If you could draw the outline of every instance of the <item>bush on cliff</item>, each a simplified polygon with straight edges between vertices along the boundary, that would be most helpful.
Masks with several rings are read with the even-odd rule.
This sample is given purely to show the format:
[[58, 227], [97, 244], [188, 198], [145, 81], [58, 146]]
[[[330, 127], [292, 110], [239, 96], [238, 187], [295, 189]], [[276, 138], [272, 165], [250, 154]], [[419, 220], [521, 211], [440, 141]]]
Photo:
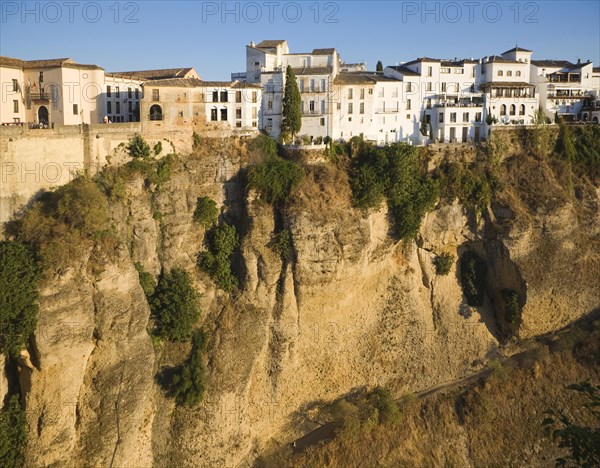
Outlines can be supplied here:
[[7, 355], [16, 356], [20, 350], [25, 347], [29, 338], [34, 332], [38, 315], [37, 292], [40, 273], [36, 259], [32, 251], [22, 243], [12, 241], [0, 242], [0, 353]]
[[193, 215], [194, 220], [207, 229], [211, 227], [216, 224], [219, 212], [215, 201], [208, 197], [201, 197], [197, 199], [197, 205]]
[[192, 341], [192, 349], [190, 355], [187, 360], [178, 370], [174, 375], [172, 379], [170, 391], [171, 396], [175, 397], [177, 403], [190, 406], [197, 405], [201, 400], [204, 394], [206, 385], [205, 370], [202, 361], [202, 356], [206, 347], [206, 337], [202, 329], [195, 331]]
[[398, 143], [381, 148], [365, 145], [361, 147], [350, 172], [350, 181], [353, 194], [353, 204], [358, 208], [366, 210], [379, 208], [383, 199], [387, 199], [389, 208], [394, 220], [395, 231], [398, 238], [406, 240], [414, 238], [419, 230], [420, 224], [425, 213], [433, 208], [438, 196], [437, 185], [431, 180], [426, 178], [421, 175], [417, 149], [409, 145]]
[[221, 226], [217, 226], [207, 233], [207, 242], [208, 250], [200, 255], [199, 264], [200, 268], [209, 274], [223, 290], [230, 291], [237, 286], [237, 278], [233, 275], [231, 265], [231, 258], [235, 249], [239, 244], [239, 237], [235, 228], [224, 222]]
[[273, 203], [284, 202], [288, 200], [291, 194], [301, 181], [305, 174], [304, 170], [298, 163], [276, 156], [272, 156], [263, 162], [252, 166], [248, 170], [248, 180], [249, 186], [257, 190], [268, 202]]
[[151, 150], [150, 146], [141, 135], [136, 133], [133, 137], [129, 140], [127, 148], [129, 153], [131, 157], [136, 158], [150, 158]]
[[437, 275], [445, 276], [448, 275], [454, 262], [454, 256], [447, 252], [441, 254], [436, 256], [433, 261]]
[[467, 303], [471, 306], [479, 306], [483, 305], [485, 293], [485, 284], [487, 269], [485, 261], [478, 255], [474, 252], [468, 251], [462, 255], [460, 262], [461, 285], [464, 293], [467, 299]]
[[519, 322], [521, 318], [521, 308], [519, 304], [518, 296], [517, 292], [511, 289], [504, 289], [500, 292], [503, 299], [504, 309], [505, 321], [510, 324], [515, 324]]
[[21, 406], [20, 400], [18, 395], [12, 395], [8, 400], [5, 406], [0, 413], [0, 466], [5, 467], [19, 467], [23, 465], [25, 448], [26, 448], [28, 436], [28, 431], [25, 413]]
[[186, 271], [179, 269], [174, 269], [169, 273], [164, 272], [160, 277], [156, 288], [149, 301], [155, 324], [156, 334], [171, 341], [186, 341], [193, 335], [193, 326], [200, 317], [199, 296], [192, 284], [191, 278]]

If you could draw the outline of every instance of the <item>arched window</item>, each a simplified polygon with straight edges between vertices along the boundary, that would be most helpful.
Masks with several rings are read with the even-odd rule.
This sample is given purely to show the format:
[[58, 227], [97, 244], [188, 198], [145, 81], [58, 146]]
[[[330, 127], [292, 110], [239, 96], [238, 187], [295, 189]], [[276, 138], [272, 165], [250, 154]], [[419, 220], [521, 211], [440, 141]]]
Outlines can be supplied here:
[[582, 118], [583, 116], [583, 121], [588, 121], [588, 115], [587, 113], [583, 113]]
[[516, 115], [516, 107], [513, 103], [510, 107], [510, 115]]
[[516, 71], [516, 76], [519, 77], [521, 76], [521, 71], [519, 70], [520, 71]]
[[162, 121], [163, 119], [161, 106], [160, 106], [156, 104], [151, 106], [150, 111], [150, 120], [153, 121]]
[[510, 70], [507, 71], [507, 76], [512, 76], [512, 71]]
[[598, 123], [598, 117], [596, 116], [594, 116], [592, 120], [594, 123]]
[[502, 70], [498, 70], [498, 76], [503, 76], [503, 71]]
[[520, 105], [519, 115], [525, 115], [525, 105], [523, 104]]
[[506, 114], [507, 109], [505, 104], [502, 104], [501, 107], [500, 111], [500, 115], [505, 116]]

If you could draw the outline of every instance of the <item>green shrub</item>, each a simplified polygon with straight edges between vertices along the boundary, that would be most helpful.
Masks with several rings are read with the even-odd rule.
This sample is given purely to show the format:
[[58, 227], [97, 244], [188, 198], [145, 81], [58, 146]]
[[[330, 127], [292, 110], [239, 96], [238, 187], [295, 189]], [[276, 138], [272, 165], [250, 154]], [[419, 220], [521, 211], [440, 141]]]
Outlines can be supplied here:
[[195, 150], [199, 149], [202, 143], [202, 140], [199, 134], [194, 131], [193, 134], [192, 139], [193, 137], [193, 149]]
[[274, 157], [278, 156], [278, 147], [277, 143], [274, 139], [267, 135], [262, 133], [254, 138], [248, 141], [248, 150], [256, 157], [265, 160]]
[[274, 235], [268, 245], [274, 252], [280, 255], [281, 259], [285, 261], [290, 259], [292, 255], [292, 240], [291, 235], [289, 230], [286, 229], [281, 231]]
[[193, 406], [198, 404], [201, 400], [204, 394], [206, 385], [205, 370], [202, 361], [202, 355], [205, 350], [206, 342], [205, 333], [201, 330], [197, 330], [194, 334], [192, 342], [192, 349], [189, 357], [186, 362], [173, 377], [171, 388], [171, 395], [175, 397], [178, 404]]
[[248, 180], [249, 186], [259, 191], [266, 199], [270, 203], [284, 202], [288, 200], [292, 192], [301, 181], [305, 174], [304, 170], [298, 163], [278, 157], [271, 157], [264, 162], [251, 166], [248, 170]]
[[373, 392], [371, 399], [371, 404], [373, 404], [378, 411], [379, 422], [383, 424], [393, 424], [391, 425], [399, 424], [402, 420], [402, 414], [397, 403], [392, 397], [391, 393], [386, 389], [378, 386]]
[[150, 146], [141, 135], [136, 133], [129, 141], [127, 148], [129, 153], [131, 157], [136, 158], [150, 158]]
[[153, 275], [148, 272], [144, 271], [142, 266], [139, 262], [135, 262], [135, 267], [138, 273], [139, 277], [140, 284], [147, 298], [150, 298], [154, 292], [157, 284], [156, 280]]
[[12, 395], [5, 406], [0, 413], [0, 466], [13, 468], [23, 466], [24, 454], [27, 443], [28, 435], [28, 430], [25, 413], [21, 406], [18, 395]]
[[231, 258], [234, 251], [239, 244], [239, 237], [235, 228], [225, 222], [223, 225], [213, 228], [208, 234], [208, 250], [201, 254], [199, 264], [200, 268], [209, 274], [223, 290], [230, 291], [237, 286], [237, 278], [233, 275], [231, 265]]
[[53, 192], [45, 192], [23, 216], [19, 223], [18, 234], [21, 240], [32, 245], [40, 255], [44, 265], [53, 268], [61, 268], [82, 255], [84, 250], [97, 241], [105, 241], [113, 238], [113, 233], [110, 223], [107, 200], [98, 184], [88, 177], [80, 176]]
[[461, 282], [463, 292], [467, 299], [467, 303], [472, 306], [478, 306], [483, 305], [485, 293], [485, 284], [487, 269], [485, 261], [478, 255], [474, 252], [468, 251], [462, 255], [460, 262]]
[[194, 220], [200, 224], [207, 229], [213, 226], [217, 221], [219, 212], [215, 201], [208, 197], [201, 197], [197, 199], [197, 205], [193, 215]]
[[555, 151], [559, 158], [565, 159], [570, 161], [574, 164], [574, 169], [578, 174], [588, 176], [594, 180], [600, 179], [600, 125], [570, 126], [567, 124], [562, 124], [556, 146]]
[[174, 269], [169, 273], [164, 273], [160, 276], [156, 288], [149, 301], [156, 328], [155, 332], [157, 335], [172, 341], [184, 341], [189, 339], [192, 335], [194, 325], [200, 315], [199, 302], [199, 295], [194, 288], [189, 274], [182, 269]]
[[38, 306], [37, 302], [38, 294], [37, 290], [40, 274], [35, 257], [31, 250], [22, 243], [11, 241], [0, 241], [0, 353], [7, 355], [16, 356], [26, 345], [27, 341], [35, 330], [38, 312]]
[[509, 289], [504, 289], [500, 292], [503, 299], [505, 317], [505, 321], [510, 324], [514, 324], [519, 322], [521, 317], [521, 308], [519, 304], [518, 295], [516, 291]]
[[448, 275], [454, 262], [454, 256], [451, 254], [446, 252], [439, 255], [437, 255], [433, 261], [437, 275], [445, 276]]
[[414, 238], [418, 232], [424, 214], [434, 206], [438, 196], [437, 186], [434, 182], [421, 176], [417, 149], [409, 145], [399, 143], [382, 148], [377, 148], [363, 144], [353, 164], [350, 175], [350, 181], [353, 194], [353, 202], [356, 207], [363, 209], [378, 209], [384, 197], [387, 199], [388, 205], [394, 220], [394, 225], [398, 238], [406, 240]]
[[163, 142], [159, 141], [154, 145], [153, 149], [154, 155], [157, 156], [162, 152], [162, 143]]

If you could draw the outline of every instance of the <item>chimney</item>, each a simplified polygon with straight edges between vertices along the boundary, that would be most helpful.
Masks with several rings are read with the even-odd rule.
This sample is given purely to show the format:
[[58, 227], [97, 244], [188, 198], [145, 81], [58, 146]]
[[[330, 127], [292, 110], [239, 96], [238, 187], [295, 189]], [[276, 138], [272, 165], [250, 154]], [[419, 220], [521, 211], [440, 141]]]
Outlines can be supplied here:
[[250, 47], [255, 47], [255, 45], [254, 41], [251, 41], [250, 43]]
[[581, 59], [579, 58], [578, 57], [577, 64], [581, 64]]

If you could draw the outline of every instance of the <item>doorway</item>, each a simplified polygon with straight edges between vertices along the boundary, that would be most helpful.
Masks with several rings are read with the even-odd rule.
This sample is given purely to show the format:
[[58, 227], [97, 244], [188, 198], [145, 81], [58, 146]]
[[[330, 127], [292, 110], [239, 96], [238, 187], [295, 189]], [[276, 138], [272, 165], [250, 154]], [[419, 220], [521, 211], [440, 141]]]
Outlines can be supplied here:
[[38, 110], [38, 121], [39, 123], [45, 125], [43, 126], [48, 126], [49, 119], [49, 115], [48, 110], [46, 106], [40, 106]]

